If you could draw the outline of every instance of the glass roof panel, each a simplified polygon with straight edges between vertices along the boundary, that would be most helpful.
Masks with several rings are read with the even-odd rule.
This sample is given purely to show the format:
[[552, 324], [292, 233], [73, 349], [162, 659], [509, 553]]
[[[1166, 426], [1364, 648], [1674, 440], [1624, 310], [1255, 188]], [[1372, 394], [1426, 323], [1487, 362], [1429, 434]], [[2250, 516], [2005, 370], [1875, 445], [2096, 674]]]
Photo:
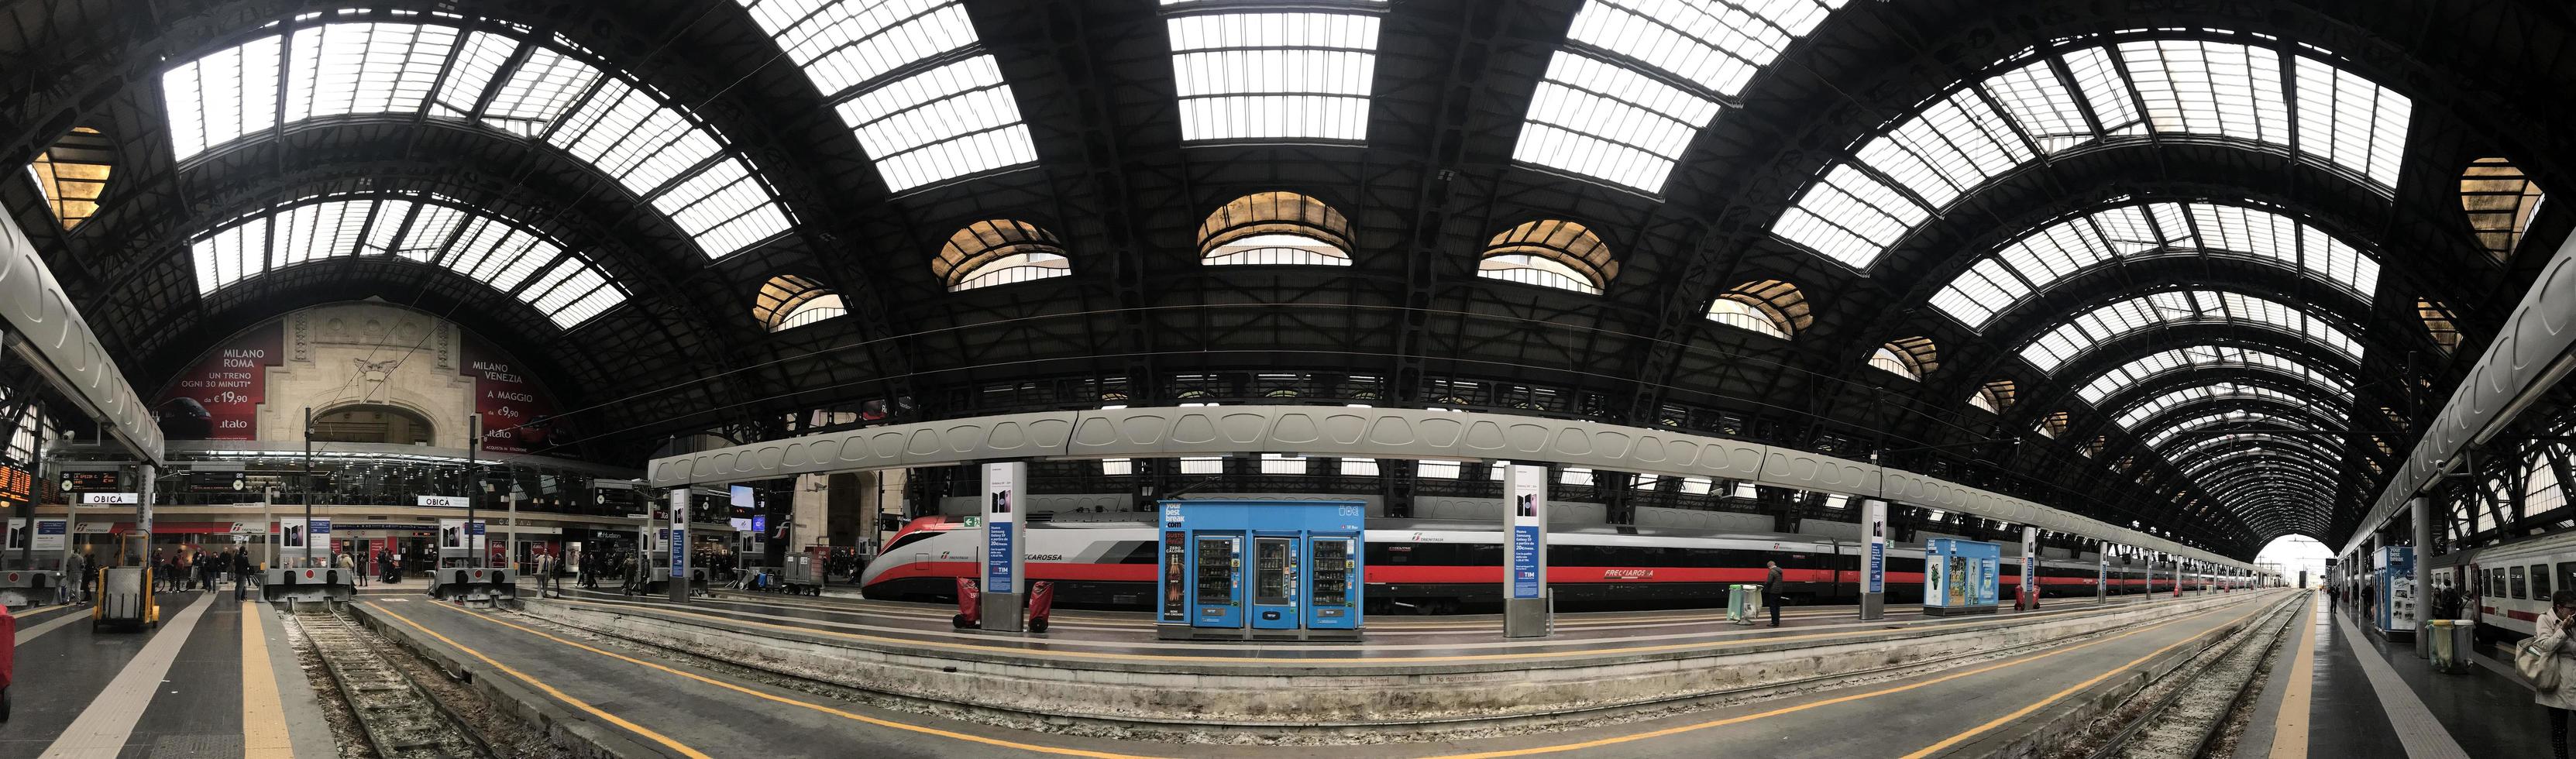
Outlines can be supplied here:
[[[164, 98], [176, 157], [184, 161], [212, 147], [305, 119], [372, 114], [418, 114], [477, 123], [529, 139], [540, 139], [618, 181], [637, 197], [664, 209], [696, 208], [713, 188], [741, 188], [698, 220], [676, 220], [708, 257], [720, 257], [784, 232], [790, 224], [769, 193], [739, 158], [715, 159], [729, 152], [722, 137], [683, 109], [666, 103], [659, 94], [542, 44], [524, 51], [524, 61], [511, 62], [529, 42], [489, 31], [464, 32], [453, 26], [357, 22], [310, 26], [255, 40], [176, 65], [164, 73]], [[682, 186], [703, 190], [677, 197], [662, 197]]]
[[2078, 273], [2114, 262], [2167, 256], [2212, 255], [2251, 259], [2304, 272], [2367, 301], [2374, 296], [2378, 263], [2322, 230], [2265, 209], [2208, 203], [2155, 203], [2114, 207], [2053, 223], [2009, 244], [1962, 273], [1932, 299], [1936, 309], [1982, 332], [1996, 315]]
[[2183, 433], [2224, 424], [2258, 424], [2266, 427], [2307, 429], [2307, 425], [2270, 414], [2245, 411], [2227, 411], [2193, 417], [2174, 423], [2156, 431], [2147, 438], [2148, 447], [2157, 447]]
[[[1941, 209], [1993, 177], [2048, 155], [2121, 137], [2155, 134], [2193, 135], [2254, 142], [2353, 174], [2384, 195], [2393, 195], [2397, 168], [2403, 157], [2411, 105], [2405, 97], [2315, 57], [2283, 54], [2267, 47], [2206, 40], [2135, 40], [2112, 45], [2039, 53], [1955, 91], [1859, 143], [1851, 158], [1899, 185], [1932, 209]], [[1817, 219], [1839, 219], [1822, 206], [1836, 199], [1811, 187], [1773, 227], [1776, 235], [1863, 270], [1915, 224], [1894, 231], [1869, 250], [1849, 249], [1850, 240], [1816, 230]], [[2296, 70], [2298, 103], [2286, 101], [2285, 68]], [[2003, 112], [1988, 108], [1977, 92], [1993, 100]]]
[[2341, 410], [2313, 405], [2302, 397], [2264, 386], [2232, 382], [2219, 382], [2201, 386], [2179, 389], [2134, 405], [2117, 419], [2123, 428], [2133, 428], [2140, 422], [2176, 405], [2207, 399], [2226, 397], [2239, 397], [2269, 400], [2297, 407], [2310, 408], [2321, 414], [2340, 420], [2347, 418]]
[[[626, 294], [592, 264], [511, 219], [496, 216], [448, 198], [419, 192], [384, 197], [352, 198], [308, 197], [226, 222], [226, 226], [191, 240], [201, 294], [209, 294], [248, 278], [290, 265], [336, 258], [397, 254], [406, 259], [435, 265], [504, 292], [536, 308], [567, 330], [625, 300]], [[399, 233], [405, 241], [401, 249], [385, 247]], [[528, 288], [518, 287], [541, 270], [547, 272]]]
[[1857, 269], [1865, 269], [1885, 248], [1929, 216], [1928, 211], [1872, 177], [1848, 165], [1836, 165], [1817, 183], [1810, 184], [1797, 204], [1785, 214], [1773, 230], [1778, 235]]
[[1318, 139], [1356, 142], [1365, 141], [1380, 19], [1371, 14], [1312, 11], [1219, 13], [1174, 16], [1166, 20], [1185, 141]]
[[2299, 336], [2359, 360], [2361, 345], [2336, 327], [2297, 308], [2266, 299], [2232, 292], [2210, 291], [2174, 291], [2127, 299], [2088, 311], [2062, 323], [2021, 350], [2021, 355], [2044, 372], [2051, 372], [2067, 360], [2098, 344], [2133, 332], [2159, 326], [2194, 323], [2233, 322], [2265, 326]]
[[2263, 369], [2303, 379], [2343, 399], [2350, 399], [2351, 389], [2348, 384], [2293, 360], [2265, 352], [2233, 347], [2203, 345], [2165, 351], [2137, 359], [2098, 376], [2079, 390], [2079, 396], [2089, 403], [2098, 404], [2118, 389], [2139, 384], [2154, 375], [2173, 370], [2191, 370], [2235, 367]]
[[961, 0], [737, 0], [834, 107], [877, 166], [889, 189], [897, 193], [962, 177], [1036, 162], [1036, 152], [1012, 91], [992, 55], [978, 55], [951, 61], [958, 52], [980, 49], [980, 39]]
[[1761, 0], [1757, 2], [1719, 2], [1712, 0], [1589, 0], [1578, 11], [1563, 46], [1551, 60], [1549, 73], [1534, 95], [1513, 159], [1658, 194], [1682, 153], [1719, 110], [1718, 99], [1737, 97], [1747, 82], [1799, 37], [1811, 31], [1847, 0]]
[[2307, 457], [2322, 460], [2341, 460], [2339, 455], [2320, 447], [2305, 439], [2265, 433], [2234, 434], [2199, 436], [2186, 444], [2166, 452], [2168, 460], [2185, 459], [2202, 450], [2234, 442], [2254, 442], [2259, 450], [2281, 451], [2286, 450], [2303, 452]]

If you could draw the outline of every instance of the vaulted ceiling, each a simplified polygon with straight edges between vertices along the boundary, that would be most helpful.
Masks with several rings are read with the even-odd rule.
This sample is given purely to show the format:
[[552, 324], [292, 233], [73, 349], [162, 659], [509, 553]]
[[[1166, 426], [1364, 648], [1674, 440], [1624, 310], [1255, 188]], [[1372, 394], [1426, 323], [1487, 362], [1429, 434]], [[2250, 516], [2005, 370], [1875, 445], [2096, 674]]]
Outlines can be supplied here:
[[191, 2], [23, 0], [0, 14], [0, 159], [31, 168], [0, 193], [140, 387], [155, 388], [232, 332], [302, 305], [371, 296], [445, 315], [513, 350], [575, 408], [585, 456], [639, 459], [670, 434], [778, 435], [812, 409], [879, 409], [899, 420], [1099, 405], [1250, 400], [1476, 407], [1667, 426], [1886, 460], [2240, 555], [2293, 532], [2339, 541], [2423, 420], [2440, 404], [2575, 221], [2540, 199], [2570, 177], [2576, 114], [2537, 94], [2576, 91], [2576, 15], [2547, 1], [2076, 3], [2029, 0], [1090, 0], [636, 0], [629, 2]]

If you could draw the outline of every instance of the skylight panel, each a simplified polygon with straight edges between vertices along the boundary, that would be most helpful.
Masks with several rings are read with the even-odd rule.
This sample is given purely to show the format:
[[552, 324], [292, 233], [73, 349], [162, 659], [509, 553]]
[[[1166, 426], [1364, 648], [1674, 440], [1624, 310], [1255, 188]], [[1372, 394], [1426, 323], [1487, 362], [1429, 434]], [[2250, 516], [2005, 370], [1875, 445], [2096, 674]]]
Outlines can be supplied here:
[[1719, 109], [1717, 104], [1629, 69], [1581, 55], [1559, 51], [1551, 61], [1549, 70], [1536, 89], [1514, 155], [1516, 160], [1556, 168], [1652, 192], [1659, 191], [1682, 152]]
[[2305, 429], [2307, 426], [2268, 414], [2242, 411], [2227, 411], [2194, 417], [2164, 428], [2148, 437], [2147, 443], [2150, 448], [2160, 447], [2166, 442], [2183, 433], [2223, 424], [2261, 424], [2268, 427]]
[[1321, 12], [1261, 13], [1189, 14], [1166, 19], [1185, 141], [1308, 138], [1364, 142], [1380, 21], [1375, 15]]
[[845, 122], [854, 128], [863, 148], [875, 158], [889, 188], [898, 192], [948, 179], [1036, 161], [1034, 144], [993, 56], [983, 55], [931, 70], [881, 87], [841, 104], [838, 109]]
[[2294, 308], [2273, 301], [2232, 292], [2185, 291], [2161, 293], [2116, 302], [2076, 316], [2022, 349], [2021, 355], [2044, 372], [2052, 371], [2068, 359], [2096, 345], [2151, 326], [2198, 322], [2231, 321], [2267, 326], [2305, 337], [2357, 359], [2361, 354], [2360, 345], [2335, 327]]
[[2139, 358], [2096, 377], [2078, 392], [2086, 402], [2097, 404], [2118, 389], [2143, 383], [2152, 376], [2171, 370], [2240, 367], [2263, 369], [2301, 379], [2340, 398], [2349, 399], [2352, 390], [2347, 383], [2295, 361], [2266, 352], [2226, 346], [2195, 346], [2189, 348], [2170, 350]]
[[676, 145], [692, 132], [688, 123], [674, 112], [661, 107], [650, 95], [620, 80], [610, 80], [602, 84], [596, 94], [547, 139], [619, 181], [638, 196], [648, 196], [663, 180], [713, 154], [712, 139]]
[[277, 127], [276, 91], [279, 81], [282, 38], [271, 35], [176, 66], [163, 75], [163, 90], [175, 157], [181, 161], [192, 157], [212, 146], [227, 143], [248, 134]]
[[1889, 177], [1934, 208], [1946, 206], [1962, 193], [1984, 183], [1987, 179], [2035, 157], [2004, 119], [1968, 90], [1962, 90], [1932, 105], [1886, 134], [1863, 145], [1856, 155], [1861, 161]]
[[[2125, 428], [2133, 428], [2140, 422], [2173, 406], [2206, 399], [2225, 397], [2241, 397], [2265, 399], [2295, 406], [2308, 406], [2304, 401], [2288, 394], [2267, 387], [2230, 382], [2223, 382], [2173, 391], [2133, 407], [2119, 418], [2118, 423]], [[2323, 413], [2341, 416], [2328, 409], [2317, 409]]]
[[1845, 0], [1766, 0], [1756, 3], [1716, 3], [1687, 0], [1590, 0], [1579, 9], [1567, 35], [1568, 42], [1551, 60], [1549, 73], [1535, 92], [1513, 159], [1603, 180], [1650, 193], [1659, 193], [1682, 152], [1719, 111], [1717, 99], [1737, 97], [1750, 79], [1797, 39], [1811, 31]]
[[2095, 139], [2095, 132], [2086, 120], [2076, 97], [2044, 59], [2021, 67], [1985, 81], [1982, 86], [2030, 136], [2044, 152], [2054, 152]]
[[1867, 270], [1890, 245], [1929, 216], [1928, 211], [1872, 177], [1847, 165], [1836, 165], [1818, 183], [1812, 183], [1794, 207], [1785, 213], [1774, 231], [1778, 235], [1858, 270]]
[[[486, 32], [473, 32], [461, 48], [446, 77], [439, 82], [437, 91], [433, 93], [431, 111], [435, 115], [450, 118], [466, 118], [519, 46], [518, 40], [503, 35]], [[514, 130], [524, 137], [533, 136], [534, 132]], [[532, 53], [530, 65], [534, 65], [535, 57]], [[529, 67], [523, 65], [522, 74]]]
[[2109, 50], [2097, 47], [2074, 51], [2060, 57], [2074, 81], [2074, 86], [2081, 92], [2103, 130], [2111, 134], [2132, 133], [2133, 129], [2142, 126], [2137, 104], [2129, 92], [2127, 78], [2120, 73]]
[[740, 159], [727, 158], [656, 197], [652, 203], [684, 231], [702, 242], [702, 247], [712, 258], [717, 250], [736, 251], [787, 230], [790, 225]]
[[419, 111], [455, 47], [459, 31], [453, 28], [409, 24], [347, 23], [329, 24], [293, 32], [282, 121], [289, 123], [324, 116]]
[[891, 190], [897, 193], [962, 177], [1035, 162], [1037, 153], [1012, 91], [992, 55], [976, 55], [915, 72], [910, 68], [980, 46], [980, 40], [961, 0], [737, 0], [800, 68], [853, 132]]
[[527, 58], [499, 88], [481, 114], [482, 123], [529, 138], [541, 136], [569, 111], [604, 75], [598, 69], [548, 48], [541, 47], [530, 52]]
[[[379, 199], [319, 200], [311, 198], [240, 220], [190, 242], [203, 295], [277, 268], [338, 257], [392, 255], [437, 266], [514, 296], [568, 328], [624, 301], [624, 293], [588, 262], [566, 254], [558, 244], [507, 219], [479, 214], [445, 199], [429, 204], [415, 199], [435, 196], [413, 195]], [[405, 241], [400, 248], [389, 242], [399, 237]], [[536, 276], [534, 286], [518, 288]]]
[[2283, 96], [2281, 63], [2276, 51], [2239, 44], [2196, 40], [2148, 40], [2120, 43], [2119, 50], [2156, 131], [2219, 136], [2288, 145], [2289, 112]]
[[2283, 215], [2259, 209], [2203, 203], [2154, 203], [2110, 208], [2049, 225], [2008, 244], [1971, 267], [1937, 294], [1932, 302], [1945, 313], [1981, 331], [2015, 303], [2090, 268], [2126, 258], [2203, 253], [2250, 258], [2302, 271], [2368, 300], [2375, 287], [2378, 263], [2334, 237]]
[[2332, 164], [2356, 169], [2383, 188], [2393, 188], [2397, 180], [2411, 114], [2411, 100], [2360, 76], [2311, 58], [2297, 56], [2294, 64], [2298, 97], [2298, 144], [2301, 152]]

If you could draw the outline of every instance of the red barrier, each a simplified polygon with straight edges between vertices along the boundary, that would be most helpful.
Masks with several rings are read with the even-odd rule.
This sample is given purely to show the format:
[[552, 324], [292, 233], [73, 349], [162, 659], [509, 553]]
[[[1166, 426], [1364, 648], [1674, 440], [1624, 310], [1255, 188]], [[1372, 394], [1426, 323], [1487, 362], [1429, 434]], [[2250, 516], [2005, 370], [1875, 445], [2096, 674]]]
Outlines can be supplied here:
[[959, 613], [951, 620], [955, 629], [980, 629], [980, 590], [973, 580], [966, 578], [956, 578]]
[[1033, 586], [1028, 609], [1029, 618], [1028, 631], [1034, 633], [1046, 633], [1053, 600], [1052, 581], [1037, 581]]

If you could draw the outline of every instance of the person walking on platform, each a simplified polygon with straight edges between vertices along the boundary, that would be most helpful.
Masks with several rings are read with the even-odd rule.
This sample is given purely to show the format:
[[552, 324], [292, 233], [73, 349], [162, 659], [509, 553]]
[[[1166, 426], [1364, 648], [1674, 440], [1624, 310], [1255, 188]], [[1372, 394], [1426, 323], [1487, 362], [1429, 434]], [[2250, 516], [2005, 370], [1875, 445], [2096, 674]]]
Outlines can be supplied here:
[[2535, 692], [2535, 702], [2547, 710], [2552, 750], [2557, 759], [2570, 759], [2568, 736], [2571, 710], [2576, 710], [2576, 640], [2571, 640], [2571, 634], [2576, 634], [2576, 590], [2559, 590], [2551, 597], [2552, 608], [2535, 619], [2536, 635], [2522, 644], [2524, 648], [2535, 648], [2547, 653], [2558, 674], [2558, 688]]
[[233, 575], [235, 595], [236, 601], [245, 600], [248, 586], [253, 572], [252, 566], [246, 551], [234, 553], [231, 570]]
[[1770, 627], [1780, 626], [1780, 604], [1782, 600], [1780, 593], [1783, 572], [1774, 560], [1767, 563], [1767, 575], [1761, 591], [1765, 605], [1769, 607]]

